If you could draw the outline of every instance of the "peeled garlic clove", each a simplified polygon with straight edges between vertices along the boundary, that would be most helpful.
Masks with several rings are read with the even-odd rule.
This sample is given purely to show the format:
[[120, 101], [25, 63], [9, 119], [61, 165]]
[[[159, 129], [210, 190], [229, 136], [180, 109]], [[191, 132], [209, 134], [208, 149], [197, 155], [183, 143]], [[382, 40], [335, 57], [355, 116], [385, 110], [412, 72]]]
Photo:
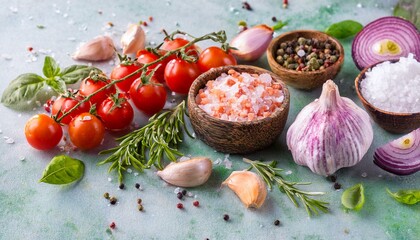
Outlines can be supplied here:
[[240, 33], [230, 42], [230, 46], [236, 48], [231, 50], [231, 51], [238, 59], [246, 61], [252, 61], [256, 60], [262, 56], [265, 52], [269, 44], [273, 37], [273, 30], [270, 26], [264, 25], [258, 25], [254, 27], [248, 29]]
[[267, 193], [267, 188], [262, 178], [253, 172], [248, 171], [244, 170], [245, 171], [234, 171], [221, 185], [227, 185], [240, 199], [244, 205], [248, 208], [250, 207], [257, 208], [261, 207], [265, 200]]
[[166, 182], [176, 186], [183, 187], [193, 187], [198, 186], [203, 184], [207, 181], [211, 174], [212, 170], [212, 161], [208, 158], [202, 157], [198, 157], [187, 160], [170, 164], [165, 168], [161, 171], [158, 171], [157, 174], [160, 177]]
[[369, 116], [366, 112], [355, 104], [352, 100], [340, 96], [337, 85], [329, 79], [323, 86], [322, 92], [320, 98], [305, 106], [298, 115], [296, 119], [287, 132], [287, 143], [288, 147], [292, 153], [294, 161], [300, 165], [307, 166], [315, 173], [326, 176], [330, 175], [340, 168], [353, 166], [359, 162], [369, 149], [373, 139], [373, 131]]
[[138, 50], [146, 48], [145, 47], [145, 34], [142, 28], [137, 24], [130, 24], [127, 31], [122, 35], [121, 39], [121, 43], [123, 50], [123, 54], [133, 54], [137, 53]]
[[98, 61], [102, 61], [111, 59], [113, 57], [115, 49], [113, 41], [110, 37], [106, 36], [99, 36], [80, 46], [78, 50], [74, 53], [73, 58], [73, 59], [77, 60]]

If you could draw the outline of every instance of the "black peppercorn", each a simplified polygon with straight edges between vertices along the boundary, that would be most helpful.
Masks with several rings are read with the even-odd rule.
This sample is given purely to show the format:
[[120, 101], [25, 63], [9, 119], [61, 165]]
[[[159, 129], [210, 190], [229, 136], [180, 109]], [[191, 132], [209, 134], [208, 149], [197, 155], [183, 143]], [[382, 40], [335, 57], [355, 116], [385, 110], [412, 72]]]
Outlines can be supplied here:
[[104, 196], [105, 199], [109, 199], [110, 197], [108, 192], [105, 192], [103, 196]]
[[279, 226], [280, 225], [280, 221], [279, 220], [275, 220], [274, 223], [275, 226]]
[[181, 200], [183, 197], [183, 196], [182, 192], [178, 192], [177, 194], [177, 198]]
[[135, 186], [135, 188], [139, 189], [140, 188], [140, 184], [138, 183], [136, 183]]
[[230, 218], [228, 214], [224, 214], [223, 217], [224, 220], [227, 221], [230, 219]]
[[182, 190], [182, 195], [186, 196], [185, 195], [187, 194], [187, 190], [183, 189], [185, 190]]
[[119, 185], [119, 189], [124, 189], [125, 186], [124, 183], [122, 183]]
[[335, 182], [334, 185], [334, 189], [339, 190], [337, 189], [341, 189], [341, 184], [340, 184], [337, 182]]
[[117, 202], [117, 198], [113, 196], [109, 199], [111, 205], [115, 205]]

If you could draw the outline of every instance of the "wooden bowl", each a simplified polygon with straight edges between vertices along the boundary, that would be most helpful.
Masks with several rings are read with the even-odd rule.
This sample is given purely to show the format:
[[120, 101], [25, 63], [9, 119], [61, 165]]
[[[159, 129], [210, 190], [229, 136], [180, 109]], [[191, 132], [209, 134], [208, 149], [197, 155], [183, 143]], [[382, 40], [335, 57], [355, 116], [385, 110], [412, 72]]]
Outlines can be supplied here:
[[[278, 76], [264, 69], [256, 67], [244, 65], [238, 65], [236, 66], [225, 66], [212, 69], [202, 74], [193, 83], [188, 94], [188, 110], [191, 123], [197, 137], [216, 150], [220, 152], [236, 154], [241, 154], [253, 152], [264, 148], [273, 143], [283, 130], [286, 122], [289, 110], [290, 96], [287, 87]], [[259, 120], [242, 122], [236, 122], [219, 119], [209, 115], [196, 104], [196, 97], [199, 90], [205, 87], [207, 81], [216, 79], [223, 73], [227, 73], [231, 68], [238, 72], [243, 72], [259, 74], [266, 73], [270, 74], [273, 80], [281, 84], [284, 96], [284, 100], [282, 106], [274, 111], [270, 116]]]
[[[420, 127], [420, 112], [414, 113], [399, 113], [386, 111], [378, 108], [374, 106], [365, 99], [362, 94], [361, 89], [361, 82], [365, 77], [365, 73], [378, 64], [383, 62], [379, 62], [364, 68], [356, 78], [355, 81], [355, 87], [357, 94], [363, 105], [375, 122], [382, 128], [389, 132], [394, 133], [407, 133], [411, 131]], [[398, 60], [394, 60], [390, 62], [395, 62]]]
[[[272, 71], [278, 75], [288, 85], [300, 89], [310, 90], [320, 86], [329, 79], [333, 79], [338, 73], [344, 61], [344, 49], [340, 42], [334, 38], [322, 32], [311, 30], [298, 30], [296, 31], [287, 32], [273, 39], [268, 46], [267, 53], [268, 62]], [[299, 37], [312, 38], [324, 41], [329, 40], [335, 44], [336, 48], [339, 53], [339, 57], [334, 64], [322, 70], [310, 71], [298, 71], [285, 68], [276, 61], [276, 52], [282, 42], [286, 42], [298, 39]]]

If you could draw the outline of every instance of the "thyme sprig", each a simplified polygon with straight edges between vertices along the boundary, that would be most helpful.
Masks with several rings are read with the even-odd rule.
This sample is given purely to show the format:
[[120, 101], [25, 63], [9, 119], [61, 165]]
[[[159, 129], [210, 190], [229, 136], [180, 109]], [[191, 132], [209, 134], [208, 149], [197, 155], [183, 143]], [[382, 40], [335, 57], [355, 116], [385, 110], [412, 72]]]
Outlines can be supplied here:
[[100, 152], [100, 154], [111, 154], [108, 158], [98, 163], [99, 166], [110, 162], [109, 172], [116, 170], [119, 176], [119, 182], [123, 182], [123, 173], [130, 166], [140, 171], [154, 166], [159, 169], [163, 169], [162, 162], [165, 156], [169, 160], [174, 162], [178, 156], [184, 155], [177, 149], [178, 144], [182, 142], [183, 134], [184, 130], [189, 137], [193, 138], [186, 127], [184, 119], [185, 109], [185, 101], [183, 101], [173, 109], [165, 111], [159, 114], [156, 114], [150, 118], [148, 124], [143, 127], [117, 139], [119, 146]]
[[308, 182], [296, 182], [285, 180], [283, 176], [279, 173], [284, 170], [276, 167], [277, 162], [273, 161], [269, 163], [264, 163], [260, 161], [255, 161], [248, 159], [244, 158], [243, 161], [251, 165], [248, 170], [254, 169], [264, 180], [268, 186], [271, 191], [273, 184], [277, 185], [280, 191], [286, 194], [296, 207], [300, 207], [299, 206], [297, 199], [302, 203], [310, 217], [313, 214], [318, 215], [320, 210], [325, 213], [329, 211], [327, 205], [329, 203], [312, 198], [312, 196], [317, 196], [325, 194], [324, 192], [309, 192], [300, 190], [295, 186], [300, 185], [308, 185], [312, 183]]

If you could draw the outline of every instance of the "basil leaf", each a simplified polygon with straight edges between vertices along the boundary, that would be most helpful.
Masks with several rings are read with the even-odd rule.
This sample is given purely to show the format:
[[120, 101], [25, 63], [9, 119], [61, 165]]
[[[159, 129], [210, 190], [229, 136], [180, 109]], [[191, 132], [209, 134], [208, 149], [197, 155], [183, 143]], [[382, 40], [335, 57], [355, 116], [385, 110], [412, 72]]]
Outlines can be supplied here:
[[46, 56], [44, 62], [43, 70], [43, 74], [48, 78], [52, 78], [60, 74], [60, 69], [58, 65], [55, 60], [51, 57], [50, 56]]
[[66, 83], [61, 79], [47, 79], [46, 82], [46, 84], [52, 88], [56, 93], [63, 94], [66, 92]]
[[60, 75], [60, 78], [67, 84], [73, 84], [88, 77], [91, 71], [94, 70], [100, 70], [94, 67], [90, 67], [85, 65], [73, 65], [64, 69]]
[[64, 155], [60, 155], [54, 157], [45, 169], [41, 178], [38, 182], [42, 182], [50, 184], [66, 184], [70, 183], [79, 179], [83, 176], [84, 172], [84, 163], [78, 159], [74, 159], [68, 156]]
[[18, 76], [17, 78], [10, 82], [10, 83], [3, 93], [2, 95], [1, 102], [6, 106], [10, 106], [22, 103], [26, 101], [32, 100], [34, 98], [41, 88], [43, 88], [45, 83], [45, 79], [40, 76], [36, 74], [31, 73], [27, 73]]
[[282, 22], [284, 21], [278, 21], [273, 27], [272, 25], [272, 29], [275, 31], [282, 29], [282, 28], [288, 24], [288, 21]]
[[401, 17], [406, 19], [407, 20], [412, 22], [419, 30], [420, 28], [420, 2], [416, 0], [400, 0], [397, 4], [394, 9], [393, 15]]
[[356, 184], [356, 185], [345, 190], [342, 195], [341, 199], [342, 205], [348, 209], [356, 210], [356, 211], [360, 210], [363, 206], [365, 201], [364, 192], [364, 188], [362, 184]]
[[420, 202], [420, 189], [415, 189], [399, 190], [398, 192], [394, 193], [392, 193], [387, 187], [387, 192], [396, 200], [399, 202], [410, 205], [413, 205], [419, 202]]
[[363, 29], [363, 25], [358, 22], [351, 20], [346, 20], [336, 23], [335, 23], [329, 26], [325, 31], [328, 35], [341, 39], [349, 37], [354, 35], [361, 31]]

